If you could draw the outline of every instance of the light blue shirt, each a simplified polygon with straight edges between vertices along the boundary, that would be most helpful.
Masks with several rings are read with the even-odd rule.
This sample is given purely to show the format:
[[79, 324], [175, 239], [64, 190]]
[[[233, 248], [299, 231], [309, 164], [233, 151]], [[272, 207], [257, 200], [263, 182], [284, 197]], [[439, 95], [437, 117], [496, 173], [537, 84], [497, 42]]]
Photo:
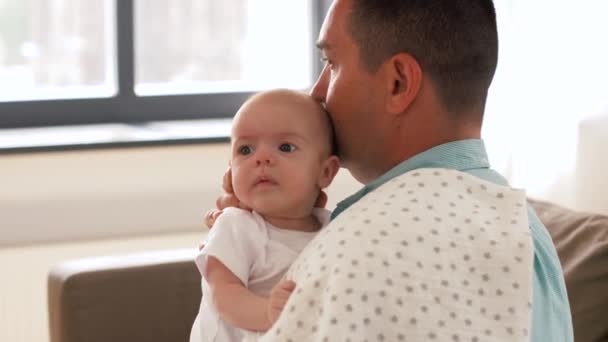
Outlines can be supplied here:
[[[548, 232], [537, 216], [532, 208], [528, 204], [529, 223], [534, 246], [534, 267], [532, 313], [531, 342], [569, 342], [574, 341], [570, 309], [564, 280], [561, 265], [551, 238]], [[364, 196], [389, 180], [410, 171], [421, 168], [441, 168], [452, 169], [468, 173], [488, 181], [501, 185], [508, 186], [506, 179], [490, 168], [483, 140], [472, 139], [452, 142], [437, 146], [419, 154], [399, 164], [377, 179], [364, 187], [338, 204], [332, 215], [333, 219]]]

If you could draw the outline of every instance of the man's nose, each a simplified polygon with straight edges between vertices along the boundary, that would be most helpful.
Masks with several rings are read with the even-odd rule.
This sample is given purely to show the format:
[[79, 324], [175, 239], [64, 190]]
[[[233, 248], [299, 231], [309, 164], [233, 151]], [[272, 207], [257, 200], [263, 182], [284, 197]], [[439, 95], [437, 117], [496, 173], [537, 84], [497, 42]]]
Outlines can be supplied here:
[[328, 66], [326, 65], [323, 69], [317, 80], [311, 89], [310, 94], [315, 100], [321, 103], [326, 103], [326, 95], [328, 84]]

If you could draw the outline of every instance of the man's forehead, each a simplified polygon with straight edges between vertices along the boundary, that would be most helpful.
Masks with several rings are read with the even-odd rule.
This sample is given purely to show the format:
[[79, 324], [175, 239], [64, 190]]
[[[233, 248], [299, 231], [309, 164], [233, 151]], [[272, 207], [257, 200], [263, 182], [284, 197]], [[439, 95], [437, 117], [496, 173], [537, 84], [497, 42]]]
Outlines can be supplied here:
[[319, 39], [317, 43], [317, 48], [324, 50], [329, 50], [337, 43], [334, 38], [339, 32], [337, 32], [344, 29], [345, 22], [349, 4], [347, 0], [334, 0], [332, 3], [325, 18], [319, 34]]
[[325, 21], [320, 31], [318, 40], [316, 44], [317, 48], [321, 50], [328, 50], [332, 47], [329, 41], [328, 32], [328, 28], [327, 21]]

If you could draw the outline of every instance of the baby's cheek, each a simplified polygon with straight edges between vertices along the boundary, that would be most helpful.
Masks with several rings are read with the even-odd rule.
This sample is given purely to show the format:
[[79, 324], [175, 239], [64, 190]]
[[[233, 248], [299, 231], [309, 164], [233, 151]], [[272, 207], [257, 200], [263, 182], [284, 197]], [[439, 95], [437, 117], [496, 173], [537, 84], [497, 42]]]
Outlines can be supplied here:
[[241, 168], [237, 166], [232, 168], [232, 186], [235, 194], [239, 199], [243, 200], [246, 195], [246, 184], [247, 182], [246, 175]]

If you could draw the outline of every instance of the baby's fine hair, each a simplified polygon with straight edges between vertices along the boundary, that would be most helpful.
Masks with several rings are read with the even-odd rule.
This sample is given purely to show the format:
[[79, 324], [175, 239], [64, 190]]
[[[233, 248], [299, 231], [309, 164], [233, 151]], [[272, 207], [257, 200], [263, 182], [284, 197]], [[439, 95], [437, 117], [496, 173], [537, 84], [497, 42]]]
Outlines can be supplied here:
[[289, 99], [294, 105], [308, 106], [312, 112], [319, 116], [323, 126], [326, 128], [327, 136], [329, 140], [330, 152], [331, 155], [338, 155], [335, 131], [329, 114], [322, 105], [311, 97], [310, 95], [300, 91], [282, 88], [264, 91], [255, 94], [246, 100], [243, 107], [249, 103], [253, 102], [258, 99], [266, 97], [285, 99]]

